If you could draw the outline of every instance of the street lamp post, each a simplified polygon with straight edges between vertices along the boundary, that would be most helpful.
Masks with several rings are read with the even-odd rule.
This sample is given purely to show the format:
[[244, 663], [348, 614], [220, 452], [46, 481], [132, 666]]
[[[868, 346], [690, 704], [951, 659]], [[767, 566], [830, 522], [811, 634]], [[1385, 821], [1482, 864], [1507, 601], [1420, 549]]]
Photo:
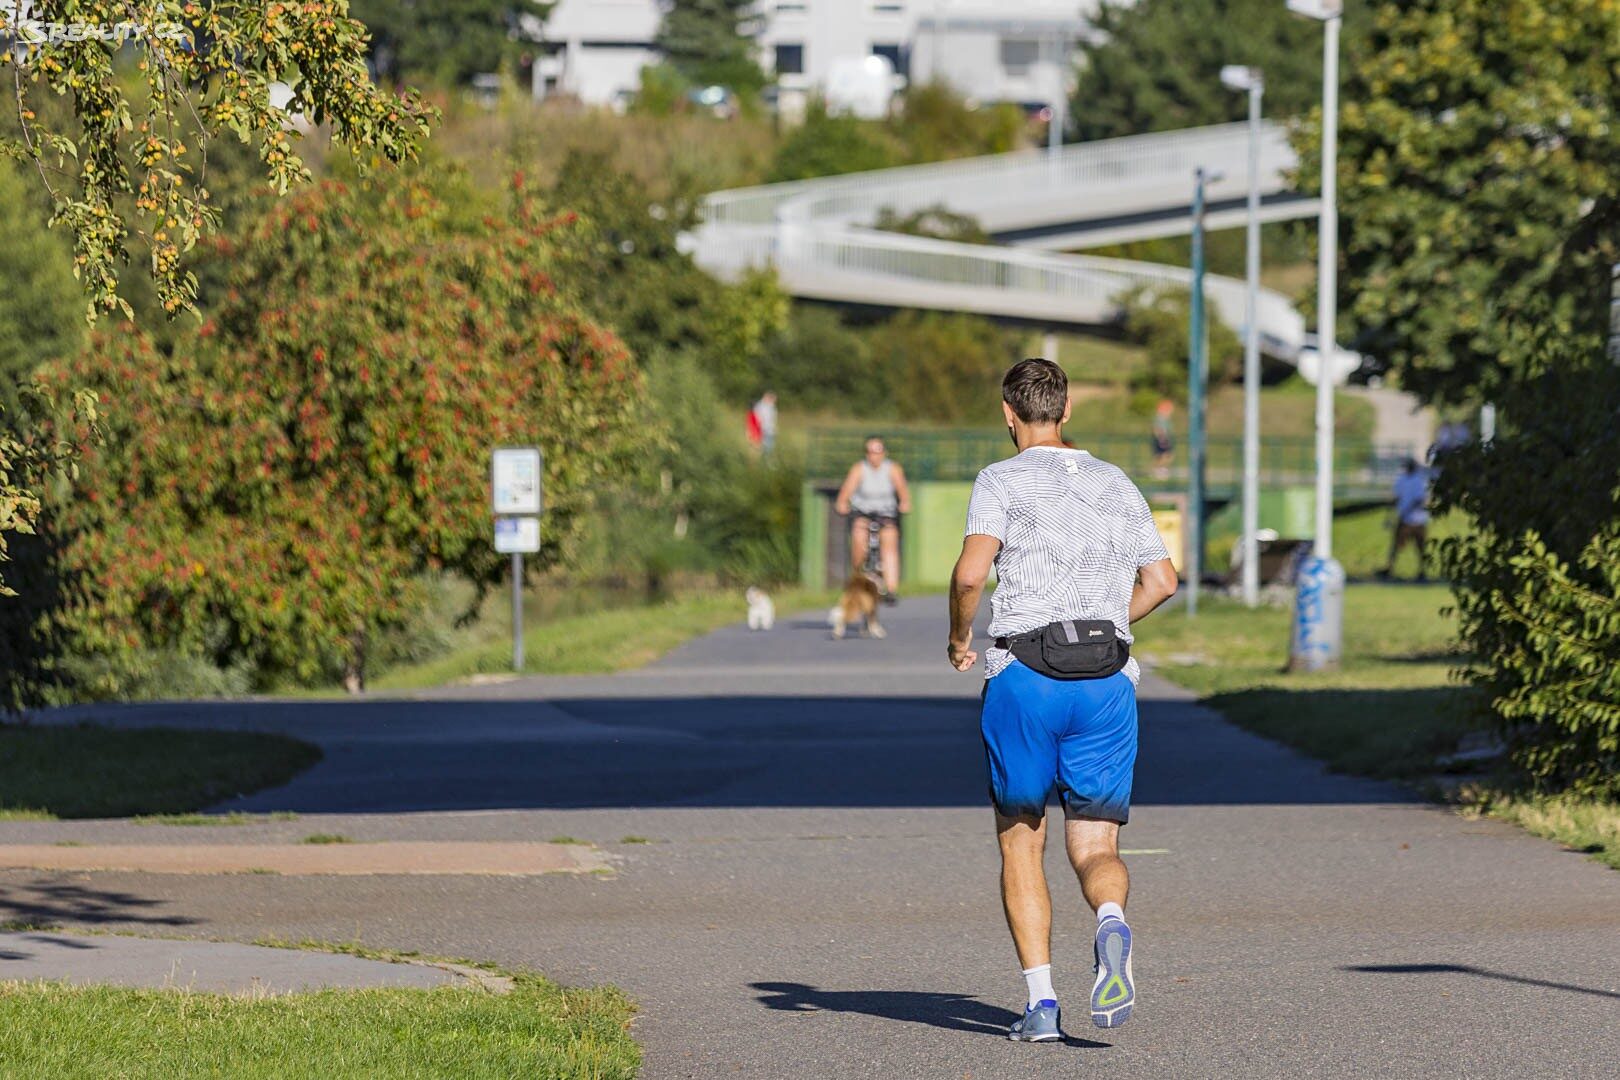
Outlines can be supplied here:
[[1324, 23], [1321, 205], [1319, 229], [1316, 437], [1317, 462], [1314, 551], [1299, 571], [1294, 624], [1290, 653], [1290, 668], [1310, 671], [1336, 667], [1341, 656], [1343, 569], [1332, 557], [1334, 423], [1333, 374], [1337, 364], [1336, 313], [1337, 223], [1336, 184], [1339, 37], [1343, 8], [1342, 0], [1287, 0], [1288, 9]]
[[1244, 368], [1244, 408], [1241, 563], [1243, 602], [1251, 608], [1257, 606], [1259, 590], [1259, 456], [1260, 452], [1258, 296], [1261, 260], [1259, 215], [1260, 207], [1260, 130], [1264, 81], [1260, 69], [1230, 64], [1222, 69], [1221, 80], [1226, 87], [1248, 93], [1249, 142], [1248, 147], [1248, 208], [1246, 232], [1246, 278]]
[[1188, 371], [1189, 383], [1189, 409], [1188, 442], [1189, 468], [1185, 559], [1187, 579], [1186, 607], [1189, 617], [1197, 614], [1204, 560], [1205, 458], [1205, 406], [1207, 351], [1204, 279], [1205, 275], [1204, 230], [1206, 184], [1215, 178], [1200, 166], [1196, 169], [1192, 225], [1191, 278]]

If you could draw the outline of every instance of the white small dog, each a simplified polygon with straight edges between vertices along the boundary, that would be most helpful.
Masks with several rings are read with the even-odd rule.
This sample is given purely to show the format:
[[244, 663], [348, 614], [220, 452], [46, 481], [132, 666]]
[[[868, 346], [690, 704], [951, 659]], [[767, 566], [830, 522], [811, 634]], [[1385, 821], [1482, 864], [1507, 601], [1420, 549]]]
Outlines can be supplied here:
[[744, 594], [748, 604], [747, 625], [750, 631], [770, 630], [774, 627], [775, 609], [773, 601], [764, 591], [756, 587], [749, 587]]

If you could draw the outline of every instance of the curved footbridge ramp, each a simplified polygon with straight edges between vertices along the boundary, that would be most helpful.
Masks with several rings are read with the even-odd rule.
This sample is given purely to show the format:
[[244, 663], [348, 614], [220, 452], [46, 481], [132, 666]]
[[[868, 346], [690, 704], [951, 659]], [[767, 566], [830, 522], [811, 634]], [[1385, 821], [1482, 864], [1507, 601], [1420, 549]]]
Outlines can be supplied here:
[[[1234, 124], [1076, 144], [1052, 153], [1030, 151], [724, 191], [709, 196], [703, 224], [686, 238], [698, 264], [723, 277], [771, 265], [790, 294], [806, 299], [978, 313], [1055, 325], [1098, 326], [1117, 320], [1122, 296], [1136, 288], [1188, 287], [1187, 268], [1058, 252], [1190, 232], [1193, 171], [1200, 166], [1220, 177], [1210, 185], [1207, 223], [1216, 229], [1244, 222], [1249, 176], [1247, 126]], [[1281, 125], [1264, 127], [1259, 164], [1264, 221], [1315, 216], [1318, 202], [1292, 193], [1290, 176], [1297, 162]], [[880, 231], [872, 226], [885, 210], [902, 216], [937, 207], [974, 218], [998, 243], [970, 244]], [[1286, 295], [1262, 289], [1257, 312], [1263, 350], [1291, 362], [1305, 342], [1305, 323]], [[1220, 316], [1234, 328], [1244, 325], [1244, 282], [1212, 274], [1206, 280], [1207, 295]]]

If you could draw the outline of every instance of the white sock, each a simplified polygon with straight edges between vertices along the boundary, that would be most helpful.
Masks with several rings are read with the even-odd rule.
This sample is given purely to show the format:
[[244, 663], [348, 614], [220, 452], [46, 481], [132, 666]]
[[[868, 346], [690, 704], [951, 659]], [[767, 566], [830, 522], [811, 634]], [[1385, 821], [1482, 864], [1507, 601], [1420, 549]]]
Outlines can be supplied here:
[[1119, 904], [1111, 902], [1105, 902], [1096, 909], [1096, 913], [1099, 923], [1110, 917], [1119, 919], [1123, 922], [1123, 910]]
[[1029, 1007], [1034, 1008], [1043, 1000], [1057, 1000], [1051, 978], [1051, 966], [1049, 963], [1022, 971], [1026, 981]]

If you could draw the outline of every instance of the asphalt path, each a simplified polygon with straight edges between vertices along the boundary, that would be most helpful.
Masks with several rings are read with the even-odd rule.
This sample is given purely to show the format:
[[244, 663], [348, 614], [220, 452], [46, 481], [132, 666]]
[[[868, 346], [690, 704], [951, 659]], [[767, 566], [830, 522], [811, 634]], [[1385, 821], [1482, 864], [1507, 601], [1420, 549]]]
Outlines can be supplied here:
[[[541, 840], [571, 837], [601, 845], [615, 872], [534, 878], [0, 873], [0, 918], [229, 940], [320, 938], [536, 967], [567, 983], [615, 982], [637, 998], [648, 1077], [1205, 1077], [1614, 1077], [1620, 1056], [1620, 874], [1498, 822], [1467, 820], [1380, 784], [1327, 774], [1319, 765], [1230, 726], [1151, 674], [1143, 680], [1136, 810], [1122, 837], [1131, 871], [1139, 1003], [1127, 1027], [1099, 1032], [1085, 1021], [1092, 921], [1055, 843], [1047, 858], [1056, 907], [1054, 982], [1071, 1012], [1066, 1044], [1014, 1045], [1002, 1038], [1024, 992], [997, 900], [995, 851], [977, 730], [978, 675], [955, 675], [943, 662], [943, 601], [908, 600], [887, 617], [889, 639], [832, 641], [815, 618], [787, 619], [771, 633], [722, 630], [641, 671], [610, 677], [527, 679], [399, 700], [143, 706], [88, 711], [103, 721], [282, 730], [321, 743], [327, 758], [285, 787], [231, 802], [226, 809], [297, 811], [297, 819], [219, 829], [161, 829], [163, 842], [286, 842], [311, 832], [338, 832], [357, 840]], [[0, 822], [0, 842], [154, 843], [153, 825]]]

